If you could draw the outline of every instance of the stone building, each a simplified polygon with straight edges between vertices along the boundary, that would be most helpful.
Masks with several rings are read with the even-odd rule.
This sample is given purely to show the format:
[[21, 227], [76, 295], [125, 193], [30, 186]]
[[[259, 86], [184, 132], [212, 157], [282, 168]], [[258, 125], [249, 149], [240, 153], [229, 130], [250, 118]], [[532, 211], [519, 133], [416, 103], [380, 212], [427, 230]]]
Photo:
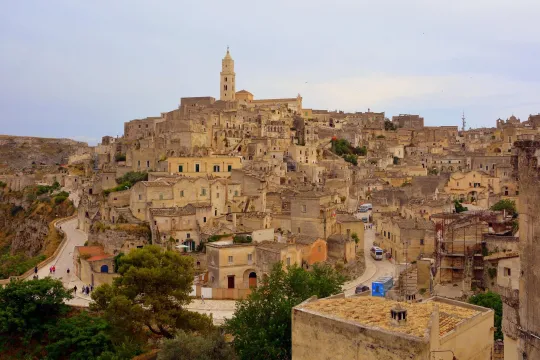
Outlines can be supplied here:
[[435, 297], [419, 303], [398, 302], [377, 297], [361, 296], [345, 298], [341, 295], [319, 300], [309, 299], [294, 308], [292, 316], [292, 360], [342, 359], [374, 359], [397, 360], [409, 359], [428, 360], [445, 360], [453, 358], [463, 360], [491, 360], [494, 342], [493, 335], [494, 314], [493, 310], [461, 302]]
[[85, 284], [90, 284], [95, 287], [104, 284], [112, 284], [114, 277], [119, 276], [115, 273], [114, 264], [114, 255], [106, 254], [102, 246], [76, 246], [73, 252], [73, 262], [76, 276]]
[[424, 127], [424, 118], [417, 115], [404, 114], [400, 114], [400, 115], [392, 117], [392, 122], [400, 128], [413, 129], [420, 129]]
[[337, 204], [333, 202], [330, 194], [318, 192], [311, 191], [299, 193], [291, 202], [291, 227], [293, 233], [308, 235], [318, 237], [325, 239], [330, 235], [336, 233], [336, 214]]

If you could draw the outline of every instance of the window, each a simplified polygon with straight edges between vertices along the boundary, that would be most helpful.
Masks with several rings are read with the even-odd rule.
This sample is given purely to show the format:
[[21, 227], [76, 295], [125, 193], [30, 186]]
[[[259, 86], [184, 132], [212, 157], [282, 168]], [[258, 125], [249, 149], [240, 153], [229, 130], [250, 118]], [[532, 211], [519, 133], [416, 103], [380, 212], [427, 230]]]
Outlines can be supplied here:
[[289, 266], [291, 265], [291, 263], [290, 259], [291, 261], [290, 257], [287, 257], [286, 261], [286, 265]]
[[195, 172], [200, 172], [200, 164], [195, 164]]
[[146, 162], [146, 167], [149, 168], [150, 166], [150, 162], [148, 159]]
[[206, 223], [207, 219], [206, 217], [203, 217], [203, 223]]
[[298, 233], [301, 233], [301, 231], [300, 227], [296, 228], [298, 229]]
[[157, 225], [157, 221], [154, 221], [154, 225]]
[[220, 172], [220, 166], [218, 165], [214, 165], [213, 167], [213, 171], [216, 172]]
[[206, 196], [206, 188], [201, 188], [201, 196]]
[[219, 198], [219, 195], [221, 194], [217, 193], [216, 194], [216, 198]]
[[142, 196], [140, 193], [138, 196], [139, 201], [140, 200], [142, 200]]
[[180, 197], [184, 197], [184, 190], [181, 190], [180, 193]]
[[232, 165], [228, 165], [227, 168], [228, 170], [226, 171], [231, 172], [232, 170]]
[[306, 205], [302, 205], [302, 212], [305, 213], [306, 213], [307, 209]]
[[178, 168], [178, 172], [181, 173], [183, 172], [183, 165], [179, 165]]
[[504, 267], [504, 276], [511, 276], [511, 269], [506, 267]]
[[228, 256], [228, 263], [231, 264], [233, 263], [233, 256]]
[[187, 239], [191, 238], [190, 237], [190, 233], [187, 233], [186, 236]]
[[238, 196], [238, 190], [235, 190], [234, 192], [234, 196]]
[[247, 255], [247, 259], [249, 263], [252, 262], [252, 254], [251, 253]]
[[420, 239], [420, 245], [424, 245], [424, 239]]
[[138, 162], [138, 167], [140, 167], [141, 163], [139, 159]]

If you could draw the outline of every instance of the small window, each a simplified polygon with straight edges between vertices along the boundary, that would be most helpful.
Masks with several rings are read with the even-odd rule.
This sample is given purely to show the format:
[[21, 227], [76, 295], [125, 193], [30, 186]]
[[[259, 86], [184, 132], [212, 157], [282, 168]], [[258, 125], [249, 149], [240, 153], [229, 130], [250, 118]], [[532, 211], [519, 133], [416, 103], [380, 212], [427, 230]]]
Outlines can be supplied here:
[[235, 190], [234, 192], [234, 196], [238, 196], [238, 190]]
[[198, 172], [196, 173], [200, 172], [200, 164], [195, 164], [195, 172]]
[[302, 205], [302, 212], [305, 213], [306, 213], [307, 209], [307, 206], [306, 205]]
[[140, 193], [138, 196], [138, 200], [142, 200], [142, 196]]
[[248, 261], [252, 261], [252, 254], [251, 253], [247, 255], [247, 257]]
[[178, 168], [178, 172], [181, 173], [183, 172], [183, 165], [179, 165]]
[[203, 217], [203, 223], [206, 223], [207, 219], [206, 217]]
[[187, 233], [186, 235], [186, 239], [187, 237], [189, 240], [190, 236], [190, 233]]
[[148, 159], [146, 162], [146, 167], [149, 168], [150, 166], [150, 162]]
[[201, 196], [206, 196], [206, 188], [201, 188]]
[[138, 161], [138, 165], [140, 168], [141, 163], [139, 159]]
[[232, 165], [228, 165], [227, 168], [229, 173], [230, 172], [232, 171]]
[[301, 233], [301, 231], [300, 227], [296, 228], [298, 229], [298, 233]]
[[157, 221], [154, 221], [154, 225], [157, 225]]
[[504, 267], [504, 276], [511, 276], [511, 269], [506, 267]]
[[180, 197], [184, 197], [184, 190], [181, 190], [180, 193]]
[[216, 194], [216, 198], [217, 198], [221, 197], [219, 195], [221, 194], [217, 193]]
[[286, 261], [286, 265], [289, 266], [291, 265], [291, 258], [289, 257], [287, 257]]
[[233, 256], [228, 256], [228, 263], [231, 264], [233, 263]]
[[213, 167], [213, 171], [216, 172], [220, 172], [220, 166], [218, 165], [214, 165]]
[[424, 245], [424, 239], [420, 239], [420, 245]]

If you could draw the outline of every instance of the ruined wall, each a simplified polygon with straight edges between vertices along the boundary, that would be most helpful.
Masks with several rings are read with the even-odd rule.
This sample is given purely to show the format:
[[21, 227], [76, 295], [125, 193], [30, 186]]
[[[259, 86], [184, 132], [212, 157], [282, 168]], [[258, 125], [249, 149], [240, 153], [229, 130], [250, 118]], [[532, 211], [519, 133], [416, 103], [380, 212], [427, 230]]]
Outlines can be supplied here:
[[518, 352], [522, 357], [525, 353], [527, 359], [540, 359], [540, 305], [540, 274], [538, 270], [540, 262], [540, 193], [538, 185], [540, 178], [540, 172], [538, 166], [540, 155], [540, 141], [535, 139], [514, 142], [518, 153], [512, 159], [514, 171], [518, 179], [520, 188], [518, 213], [519, 215], [521, 274], [519, 296], [519, 302], [520, 306], [518, 322], [523, 330], [519, 333]]

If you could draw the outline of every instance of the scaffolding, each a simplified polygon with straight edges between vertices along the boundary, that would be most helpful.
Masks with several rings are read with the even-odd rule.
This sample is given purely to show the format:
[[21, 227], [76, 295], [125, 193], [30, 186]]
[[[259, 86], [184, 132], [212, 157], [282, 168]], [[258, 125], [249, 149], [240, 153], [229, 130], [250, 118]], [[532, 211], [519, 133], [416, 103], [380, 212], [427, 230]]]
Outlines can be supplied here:
[[497, 214], [490, 211], [477, 211], [462, 213], [444, 213], [431, 215], [436, 225], [436, 235], [435, 244], [437, 277], [440, 284], [464, 282], [465, 288], [470, 289], [473, 284], [480, 287], [484, 286], [484, 271], [483, 258], [485, 246], [483, 239], [483, 234], [488, 233], [492, 223], [496, 222]]

